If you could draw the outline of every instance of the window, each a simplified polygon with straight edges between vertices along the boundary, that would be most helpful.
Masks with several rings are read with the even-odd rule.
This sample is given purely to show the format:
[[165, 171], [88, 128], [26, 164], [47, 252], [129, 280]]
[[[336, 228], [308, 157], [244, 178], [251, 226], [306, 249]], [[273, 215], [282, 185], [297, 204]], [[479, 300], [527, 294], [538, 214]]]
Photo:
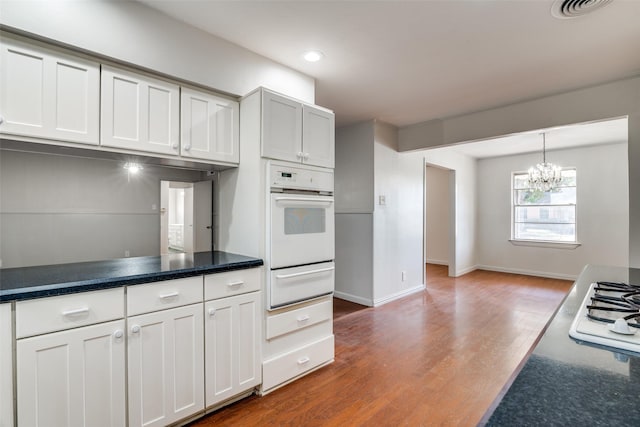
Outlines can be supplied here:
[[552, 190], [546, 192], [530, 188], [527, 181], [528, 177], [527, 173], [513, 173], [513, 184], [512, 239], [518, 241], [561, 242], [572, 243], [577, 242], [576, 233], [576, 168], [567, 168], [562, 170], [562, 180], [559, 186]]

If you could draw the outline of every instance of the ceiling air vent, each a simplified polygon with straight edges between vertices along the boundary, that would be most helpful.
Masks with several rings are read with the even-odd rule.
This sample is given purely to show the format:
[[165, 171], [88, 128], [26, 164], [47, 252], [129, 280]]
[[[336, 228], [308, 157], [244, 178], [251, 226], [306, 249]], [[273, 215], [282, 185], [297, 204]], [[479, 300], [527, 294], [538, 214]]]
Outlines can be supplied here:
[[554, 17], [562, 19], [566, 19], [579, 17], [594, 11], [610, 3], [613, 0], [556, 0], [552, 7], [551, 12]]

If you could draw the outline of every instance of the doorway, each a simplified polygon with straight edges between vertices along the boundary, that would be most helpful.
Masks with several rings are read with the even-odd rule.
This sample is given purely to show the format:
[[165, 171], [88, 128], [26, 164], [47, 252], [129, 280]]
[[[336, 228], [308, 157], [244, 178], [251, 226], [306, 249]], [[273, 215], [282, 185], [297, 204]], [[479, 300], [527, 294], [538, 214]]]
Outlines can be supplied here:
[[448, 267], [448, 272], [450, 276], [454, 275], [455, 271], [455, 171], [435, 165], [425, 164], [424, 195], [425, 205], [424, 209], [425, 217], [424, 221], [425, 225], [424, 246], [423, 251], [425, 255], [424, 264], [430, 264], [443, 265]]
[[193, 183], [174, 181], [161, 181], [161, 206], [160, 213], [161, 217], [160, 238], [161, 254], [178, 253], [187, 253], [212, 251], [213, 234], [212, 195], [212, 181], [202, 181]]

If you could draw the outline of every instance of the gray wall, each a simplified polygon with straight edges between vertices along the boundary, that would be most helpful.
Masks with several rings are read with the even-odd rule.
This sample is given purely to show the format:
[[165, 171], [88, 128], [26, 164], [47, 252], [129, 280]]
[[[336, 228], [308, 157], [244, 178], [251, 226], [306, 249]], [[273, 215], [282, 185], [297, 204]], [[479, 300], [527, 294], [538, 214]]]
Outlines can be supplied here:
[[139, 174], [130, 176], [123, 167], [124, 162], [1, 150], [0, 155], [0, 257], [3, 268], [85, 261], [124, 257], [125, 251], [129, 251], [131, 256], [159, 255], [160, 249], [160, 180], [166, 180], [194, 182], [201, 179], [201, 172], [191, 171], [155, 166], [146, 166]]

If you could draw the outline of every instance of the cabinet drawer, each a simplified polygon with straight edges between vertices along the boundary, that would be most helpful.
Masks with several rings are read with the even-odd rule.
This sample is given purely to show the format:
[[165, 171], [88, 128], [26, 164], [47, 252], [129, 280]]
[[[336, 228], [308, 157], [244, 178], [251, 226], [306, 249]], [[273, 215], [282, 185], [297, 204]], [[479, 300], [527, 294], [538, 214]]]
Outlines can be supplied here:
[[318, 303], [271, 316], [267, 316], [266, 323], [266, 338], [271, 339], [287, 333], [301, 329], [328, 320], [332, 318], [332, 300], [325, 300]]
[[238, 270], [215, 274], [206, 275], [204, 278], [204, 290], [205, 300], [210, 300], [261, 290], [261, 268], [254, 268], [252, 269]]
[[16, 337], [19, 338], [68, 329], [112, 320], [124, 317], [124, 292], [123, 288], [112, 289], [65, 295], [25, 301], [16, 302]]
[[157, 282], [141, 285], [129, 286], [127, 289], [127, 316], [131, 316], [139, 314], [177, 307], [195, 303], [202, 302], [203, 292], [203, 282], [202, 276], [195, 276], [193, 277]]
[[293, 351], [263, 362], [263, 381], [262, 386], [263, 390], [267, 390], [307, 372], [316, 367], [334, 358], [334, 336], [331, 335], [323, 339], [310, 344]]

